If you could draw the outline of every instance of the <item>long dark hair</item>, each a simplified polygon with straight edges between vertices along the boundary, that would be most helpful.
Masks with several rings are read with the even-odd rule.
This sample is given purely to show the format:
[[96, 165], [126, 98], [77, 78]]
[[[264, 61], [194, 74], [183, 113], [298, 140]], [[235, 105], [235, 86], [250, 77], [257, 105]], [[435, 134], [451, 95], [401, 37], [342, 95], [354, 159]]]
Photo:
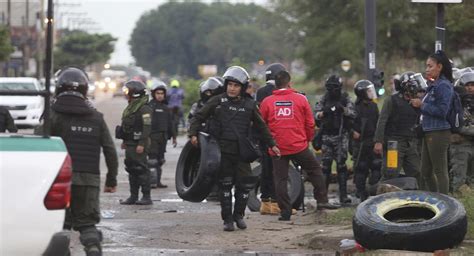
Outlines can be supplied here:
[[442, 68], [440, 73], [445, 76], [448, 80], [452, 82], [454, 81], [453, 77], [452, 66], [451, 62], [444, 52], [445, 51], [439, 50], [437, 50], [437, 51], [429, 56], [429, 58], [433, 59], [438, 64], [442, 64]]

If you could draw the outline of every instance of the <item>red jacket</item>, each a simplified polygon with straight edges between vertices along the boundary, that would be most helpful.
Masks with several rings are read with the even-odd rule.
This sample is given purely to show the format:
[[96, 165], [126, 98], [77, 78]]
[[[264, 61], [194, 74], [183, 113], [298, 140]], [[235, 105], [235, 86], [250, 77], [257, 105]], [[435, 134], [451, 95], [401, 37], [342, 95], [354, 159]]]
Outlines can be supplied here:
[[[309, 103], [305, 96], [292, 89], [280, 89], [272, 92], [274, 94], [264, 99], [261, 104], [260, 109], [263, 119], [267, 125], [281, 152], [281, 155], [289, 155], [299, 153], [308, 147], [308, 143], [313, 139], [315, 124], [313, 114]], [[273, 151], [269, 151], [270, 155], [274, 155]]]

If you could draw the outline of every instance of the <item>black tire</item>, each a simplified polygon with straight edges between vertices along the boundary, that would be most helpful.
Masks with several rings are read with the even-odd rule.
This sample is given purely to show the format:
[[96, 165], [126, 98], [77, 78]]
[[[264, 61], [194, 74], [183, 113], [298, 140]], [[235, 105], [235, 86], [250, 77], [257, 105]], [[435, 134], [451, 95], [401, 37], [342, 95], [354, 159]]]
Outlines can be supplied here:
[[216, 177], [217, 172], [220, 166], [220, 157], [221, 159], [220, 149], [217, 141], [201, 133], [199, 136], [199, 148], [195, 147], [188, 141], [181, 152], [177, 165], [175, 179], [176, 189], [179, 197], [186, 201], [195, 202], [200, 202], [204, 200], [211, 191]]
[[467, 223], [466, 212], [462, 204], [455, 199], [446, 195], [432, 192], [418, 191], [398, 191], [379, 195], [368, 199], [358, 206], [353, 221], [353, 229], [355, 240], [364, 247], [370, 249], [384, 249], [407, 250], [431, 252], [437, 250], [451, 248], [462, 242], [467, 230]]
[[[289, 174], [288, 191], [293, 208], [298, 210], [303, 200], [304, 194], [304, 189], [303, 184], [300, 173], [291, 165], [289, 167]], [[254, 189], [250, 191], [249, 195], [249, 199], [247, 205], [250, 211], [256, 212], [260, 210], [261, 202], [259, 197], [260, 193], [260, 180], [256, 185]], [[262, 170], [260, 164], [252, 169], [252, 175], [260, 177]]]

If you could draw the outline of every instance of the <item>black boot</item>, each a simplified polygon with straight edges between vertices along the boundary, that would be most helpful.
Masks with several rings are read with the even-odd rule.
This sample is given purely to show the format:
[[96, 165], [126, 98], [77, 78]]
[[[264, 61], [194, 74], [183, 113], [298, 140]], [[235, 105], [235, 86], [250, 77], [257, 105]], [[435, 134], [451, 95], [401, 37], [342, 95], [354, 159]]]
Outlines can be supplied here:
[[235, 194], [235, 202], [234, 207], [233, 218], [236, 223], [237, 227], [240, 229], [245, 229], [248, 227], [247, 226], [243, 219], [245, 213], [245, 209], [247, 205], [248, 197], [248, 193], [247, 193], [237, 190]]
[[254, 188], [259, 178], [255, 176], [244, 176], [246, 177], [241, 177], [237, 180], [235, 198], [234, 210], [233, 217], [236, 224], [239, 229], [246, 229], [247, 226], [243, 219], [247, 205], [250, 190]]
[[130, 174], [129, 175], [130, 194], [130, 197], [125, 200], [120, 200], [120, 204], [125, 205], [134, 205], [138, 199], [139, 185], [138, 176]]
[[220, 193], [221, 216], [224, 222], [224, 226], [223, 230], [226, 231], [234, 231], [235, 228], [234, 228], [232, 212], [232, 191], [231, 193], [232, 185], [232, 178], [230, 177], [226, 177], [219, 181], [220, 189], [219, 193]]
[[84, 246], [84, 250], [86, 254], [86, 256], [102, 256], [102, 249], [101, 245], [102, 239], [102, 233], [93, 226], [88, 226], [90, 227], [81, 228], [79, 229], [80, 235], [79, 239], [80, 239], [81, 244]]
[[347, 197], [347, 168], [345, 167], [343, 167], [338, 170], [337, 178], [338, 180], [339, 190], [339, 194], [340, 204], [342, 205], [349, 204], [351, 203], [351, 199]]
[[162, 169], [161, 165], [158, 165], [156, 170], [157, 178], [157, 187], [160, 188], [167, 188], [168, 186], [162, 183], [161, 184]]
[[149, 205], [153, 204], [152, 199], [151, 201], [151, 196], [150, 177], [150, 173], [149, 171], [139, 176], [140, 178], [140, 184], [142, 188], [141, 190], [143, 195], [141, 199], [135, 203], [138, 205]]

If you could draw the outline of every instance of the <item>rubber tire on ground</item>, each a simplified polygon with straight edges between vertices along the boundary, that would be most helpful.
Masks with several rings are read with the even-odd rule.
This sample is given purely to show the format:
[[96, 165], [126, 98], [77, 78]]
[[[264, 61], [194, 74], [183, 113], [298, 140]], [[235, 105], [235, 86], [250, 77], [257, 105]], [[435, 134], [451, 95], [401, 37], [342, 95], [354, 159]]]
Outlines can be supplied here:
[[[466, 212], [462, 204], [455, 199], [446, 195], [432, 192], [420, 191], [400, 191], [383, 194], [370, 198], [359, 205], [356, 210], [353, 220], [353, 229], [355, 240], [364, 247], [370, 249], [388, 249], [422, 251], [430, 252], [437, 250], [451, 248], [462, 242], [467, 230], [467, 223]], [[395, 213], [391, 210], [400, 209], [404, 212], [398, 212], [397, 217], [409, 216], [416, 217], [413, 212], [409, 213], [406, 212], [411, 207], [421, 207], [434, 214], [432, 218], [416, 222], [406, 223], [399, 223], [388, 221], [385, 217], [387, 212]]]
[[[298, 209], [302, 203], [304, 195], [304, 189], [303, 184], [300, 173], [290, 164], [289, 171], [289, 184], [288, 191], [293, 208]], [[258, 196], [260, 193], [260, 180], [256, 185], [255, 189], [251, 190], [249, 194], [249, 199], [247, 205], [250, 211], [255, 212], [260, 211], [261, 202]], [[262, 170], [260, 164], [252, 169], [252, 175], [260, 177]]]
[[180, 198], [187, 201], [194, 202], [200, 202], [204, 200], [212, 190], [220, 164], [221, 155], [219, 146], [217, 141], [201, 133], [199, 135], [199, 148], [194, 146], [188, 141], [182, 149], [177, 165], [175, 179], [176, 190]]

